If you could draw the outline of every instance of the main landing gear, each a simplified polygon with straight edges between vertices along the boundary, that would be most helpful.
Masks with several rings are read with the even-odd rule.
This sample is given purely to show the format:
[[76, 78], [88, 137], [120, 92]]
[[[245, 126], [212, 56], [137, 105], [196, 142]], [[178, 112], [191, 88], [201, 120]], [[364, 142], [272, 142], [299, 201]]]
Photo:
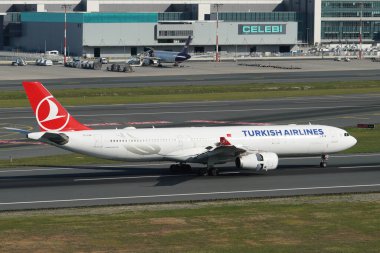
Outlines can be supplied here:
[[329, 155], [325, 154], [322, 154], [321, 157], [320, 167], [322, 168], [326, 168], [327, 166], [327, 162], [329, 158]]
[[203, 176], [206, 175], [211, 176], [215, 176], [219, 175], [219, 170], [216, 168], [212, 166], [209, 166], [205, 168], [201, 168], [199, 171], [199, 175]]
[[172, 173], [185, 172], [191, 172], [192, 170], [191, 166], [188, 164], [182, 163], [178, 163], [180, 164], [174, 164], [170, 166], [170, 170]]

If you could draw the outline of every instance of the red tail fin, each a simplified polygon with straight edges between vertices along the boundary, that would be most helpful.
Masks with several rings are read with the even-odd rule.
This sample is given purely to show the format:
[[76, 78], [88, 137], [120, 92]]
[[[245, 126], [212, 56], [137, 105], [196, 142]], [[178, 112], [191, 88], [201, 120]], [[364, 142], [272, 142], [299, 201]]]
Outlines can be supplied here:
[[75, 120], [66, 110], [52, 95], [40, 82], [22, 82], [24, 88], [30, 102], [32, 108], [34, 112], [41, 131], [74, 131], [89, 130], [91, 129]]

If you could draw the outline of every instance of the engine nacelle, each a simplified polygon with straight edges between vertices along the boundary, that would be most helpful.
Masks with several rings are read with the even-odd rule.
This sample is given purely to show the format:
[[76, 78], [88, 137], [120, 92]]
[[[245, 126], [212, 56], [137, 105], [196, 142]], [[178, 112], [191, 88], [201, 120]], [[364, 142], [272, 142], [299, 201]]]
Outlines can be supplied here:
[[277, 154], [270, 152], [261, 152], [263, 153], [258, 153], [246, 155], [241, 157], [237, 157], [235, 161], [236, 167], [242, 169], [253, 169], [258, 171], [263, 170], [273, 170], [277, 168], [278, 164], [278, 159], [279, 161]]

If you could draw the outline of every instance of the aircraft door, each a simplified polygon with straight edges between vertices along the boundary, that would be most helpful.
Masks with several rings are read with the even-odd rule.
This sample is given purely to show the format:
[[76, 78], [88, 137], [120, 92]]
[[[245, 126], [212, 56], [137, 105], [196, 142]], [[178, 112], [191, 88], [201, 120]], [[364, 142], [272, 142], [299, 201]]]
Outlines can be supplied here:
[[94, 135], [94, 147], [97, 148], [101, 148], [103, 147], [102, 136], [103, 135], [96, 134], [98, 135]]
[[101, 56], [101, 49], [99, 48], [94, 48], [94, 57], [97, 58]]

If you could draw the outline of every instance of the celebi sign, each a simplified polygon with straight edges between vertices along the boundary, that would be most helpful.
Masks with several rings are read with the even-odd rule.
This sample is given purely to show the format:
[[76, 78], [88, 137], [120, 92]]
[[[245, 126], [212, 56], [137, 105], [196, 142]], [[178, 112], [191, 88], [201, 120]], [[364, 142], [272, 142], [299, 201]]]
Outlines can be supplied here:
[[268, 35], [281, 34], [286, 34], [286, 24], [243, 24], [239, 24], [238, 27], [238, 34], [241, 35], [249, 35], [264, 34]]

